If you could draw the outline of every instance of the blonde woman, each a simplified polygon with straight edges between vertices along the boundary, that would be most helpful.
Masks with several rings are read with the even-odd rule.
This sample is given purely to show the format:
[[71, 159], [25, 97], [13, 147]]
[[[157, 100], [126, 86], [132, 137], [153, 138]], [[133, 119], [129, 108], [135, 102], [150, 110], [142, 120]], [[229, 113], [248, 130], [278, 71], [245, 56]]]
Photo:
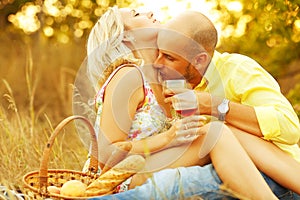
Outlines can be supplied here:
[[[98, 134], [100, 151], [99, 158], [101, 162], [105, 162], [110, 155], [104, 155], [107, 145], [122, 141], [130, 141], [132, 145], [131, 154], [141, 154], [147, 156], [148, 170], [153, 172], [158, 170], [183, 166], [205, 165], [211, 160], [219, 166], [227, 166], [226, 171], [219, 167], [217, 173], [223, 177], [223, 182], [231, 189], [246, 198], [253, 199], [277, 199], [268, 186], [253, 163], [228, 127], [217, 122], [204, 125], [205, 118], [196, 115], [179, 120], [169, 128], [167, 117], [169, 113], [168, 105], [164, 104], [161, 88], [156, 81], [156, 73], [151, 66], [157, 55], [156, 44], [157, 29], [161, 26], [153, 17], [153, 13], [139, 13], [134, 10], [113, 8], [108, 10], [97, 22], [90, 33], [87, 46], [88, 58], [88, 74], [97, 94], [96, 99], [97, 117], [95, 127]], [[200, 159], [199, 154], [203, 139], [211, 135], [205, 134], [211, 126], [220, 127], [217, 131], [220, 137], [210, 154]], [[128, 189], [129, 183], [132, 187], [139, 182], [139, 178], [134, 178], [135, 182], [131, 183], [131, 179], [126, 181], [118, 190], [123, 191]], [[175, 155], [161, 166], [156, 164], [164, 159], [171, 155]], [[191, 134], [199, 134], [197, 138], [181, 138]]]

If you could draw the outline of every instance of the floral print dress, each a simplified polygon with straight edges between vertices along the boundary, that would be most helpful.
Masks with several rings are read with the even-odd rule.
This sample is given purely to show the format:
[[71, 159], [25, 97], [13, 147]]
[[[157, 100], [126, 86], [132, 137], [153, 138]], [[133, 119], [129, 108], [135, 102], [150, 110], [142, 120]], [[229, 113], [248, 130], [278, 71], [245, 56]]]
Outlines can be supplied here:
[[[167, 125], [166, 124], [167, 119], [156, 99], [152, 90], [148, 82], [145, 80], [144, 75], [139, 67], [131, 64], [130, 66], [135, 66], [141, 73], [143, 79], [144, 85], [144, 92], [145, 96], [144, 101], [141, 107], [137, 110], [133, 120], [132, 125], [128, 134], [128, 140], [139, 140], [159, 133], [165, 130]], [[95, 125], [95, 131], [98, 136], [98, 131], [100, 127], [101, 118], [105, 91], [107, 85], [116, 73], [123, 67], [129, 66], [127, 65], [122, 65], [115, 70], [109, 77], [101, 88], [96, 96], [96, 101], [97, 115]], [[128, 190], [128, 185], [130, 184], [131, 178], [124, 182], [117, 188], [117, 192], [120, 192]]]

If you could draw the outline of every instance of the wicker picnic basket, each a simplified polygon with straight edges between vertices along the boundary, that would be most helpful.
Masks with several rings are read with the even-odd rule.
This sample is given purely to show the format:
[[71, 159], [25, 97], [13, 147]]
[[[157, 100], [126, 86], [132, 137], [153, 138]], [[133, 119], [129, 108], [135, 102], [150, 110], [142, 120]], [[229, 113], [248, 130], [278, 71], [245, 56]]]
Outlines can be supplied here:
[[[78, 180], [88, 185], [100, 176], [96, 173], [98, 169], [98, 163], [97, 159], [92, 155], [98, 155], [98, 149], [96, 135], [93, 127], [89, 121], [85, 117], [79, 116], [70, 116], [61, 121], [57, 127], [56, 127], [48, 141], [44, 150], [39, 171], [34, 171], [27, 174], [23, 176], [23, 180], [24, 186], [23, 191], [25, 195], [28, 199], [43, 199], [47, 198], [56, 199], [87, 199], [87, 197], [69, 197], [58, 194], [51, 193], [47, 191], [47, 186], [55, 186], [60, 187], [66, 182], [70, 180]], [[70, 122], [77, 119], [82, 120], [88, 127], [90, 132], [92, 149], [91, 158], [88, 172], [86, 173], [79, 171], [64, 169], [48, 169], [48, 162], [51, 149], [55, 139], [62, 129]]]

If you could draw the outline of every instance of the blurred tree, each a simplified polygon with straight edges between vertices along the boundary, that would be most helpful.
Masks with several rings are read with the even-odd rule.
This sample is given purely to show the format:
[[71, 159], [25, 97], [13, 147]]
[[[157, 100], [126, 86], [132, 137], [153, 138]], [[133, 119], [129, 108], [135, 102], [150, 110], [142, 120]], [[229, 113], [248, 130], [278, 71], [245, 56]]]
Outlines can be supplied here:
[[39, 32], [45, 36], [50, 38], [55, 37], [60, 43], [68, 43], [71, 39], [83, 37], [92, 27], [96, 21], [106, 10], [110, 6], [117, 5], [120, 7], [126, 7], [135, 4], [135, 0], [61, 0], [37, 0], [33, 1], [19, 0], [5, 0], [0, 2], [0, 27], [7, 28], [11, 23], [16, 28], [21, 30], [28, 35]]
[[[300, 0], [277, 0], [273, 1], [265, 0], [254, 0], [250, 1], [242, 0], [238, 1], [220, 0], [215, 0], [217, 3], [217, 8], [222, 16], [221, 19], [224, 19], [223, 31], [228, 33], [222, 40], [222, 49], [243, 53], [244, 53], [253, 57], [261, 63], [263, 63], [267, 70], [271, 72], [276, 77], [285, 76], [285, 70], [282, 68], [292, 61], [300, 59], [300, 7], [299, 9]], [[235, 9], [233, 2], [240, 2], [242, 6], [240, 10]], [[296, 69], [296, 71], [300, 73], [300, 68]]]
[[21, 6], [27, 2], [32, 2], [32, 0], [1, 0], [0, 3], [0, 27], [3, 31], [3, 28], [9, 24], [8, 20], [8, 16], [11, 14], [13, 14], [17, 13]]
[[299, 118], [300, 116], [300, 97], [299, 93], [300, 89], [300, 83], [299, 83], [297, 84], [296, 84], [294, 88], [290, 90], [288, 94], [287, 93], [287, 98], [291, 100], [291, 102], [295, 109], [298, 116]]
[[294, 84], [300, 81], [300, 5], [300, 0], [276, 0], [272, 1], [266, 0], [208, 0], [215, 3], [215, 7], [222, 21], [222, 35], [219, 50], [223, 51], [236, 52], [250, 56], [256, 60], [279, 81], [281, 80], [290, 85], [285, 85], [287, 89], [286, 94], [290, 88], [290, 92], [287, 96], [294, 106], [300, 118], [300, 89], [299, 84]]
[[[250, 1], [242, 0], [207, 0], [210, 2], [215, 2], [215, 8], [220, 16], [223, 26], [223, 35], [220, 48], [229, 51], [244, 53], [253, 57], [264, 64], [269, 71], [276, 77], [285, 75], [282, 69], [282, 65], [285, 65], [293, 60], [299, 59], [300, 55], [300, 50], [299, 46], [300, 38], [300, 23], [299, 10], [300, 0], [277, 0], [273, 1], [265, 0], [254, 0]], [[120, 7], [125, 7], [130, 5], [137, 6], [136, 0], [34, 0], [2, 0], [0, 3], [0, 25], [7, 26], [11, 22], [15, 27], [19, 28], [28, 34], [40, 31], [47, 37], [55, 37], [60, 38], [62, 42], [66, 42], [67, 38], [71, 39], [74, 37], [80, 38], [90, 29], [98, 18], [110, 6], [117, 5]]]

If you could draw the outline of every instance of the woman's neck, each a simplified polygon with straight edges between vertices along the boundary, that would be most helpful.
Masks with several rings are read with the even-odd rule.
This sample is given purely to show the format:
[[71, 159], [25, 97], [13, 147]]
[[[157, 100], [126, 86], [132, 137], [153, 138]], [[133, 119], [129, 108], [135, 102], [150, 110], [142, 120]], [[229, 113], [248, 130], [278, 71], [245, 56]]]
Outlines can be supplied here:
[[143, 72], [146, 77], [146, 79], [150, 85], [153, 92], [159, 105], [160, 105], [164, 112], [167, 117], [171, 117], [171, 113], [170, 104], [165, 104], [164, 99], [163, 92], [161, 82], [160, 84], [157, 78], [158, 78], [158, 74], [157, 70], [153, 67], [154, 62], [156, 59], [158, 55], [158, 53], [157, 49], [153, 49], [149, 48], [150, 49], [141, 49], [138, 51], [134, 51], [136, 57], [144, 59], [144, 65], [142, 68]]
[[144, 62], [143, 71], [146, 77], [149, 82], [153, 82], [157, 83], [158, 82], [157, 77], [157, 70], [154, 68], [153, 67], [154, 62], [156, 59], [158, 55], [158, 53], [157, 49], [149, 48], [146, 48], [142, 49], [138, 49], [134, 51], [134, 54], [136, 58], [140, 58], [143, 59]]

